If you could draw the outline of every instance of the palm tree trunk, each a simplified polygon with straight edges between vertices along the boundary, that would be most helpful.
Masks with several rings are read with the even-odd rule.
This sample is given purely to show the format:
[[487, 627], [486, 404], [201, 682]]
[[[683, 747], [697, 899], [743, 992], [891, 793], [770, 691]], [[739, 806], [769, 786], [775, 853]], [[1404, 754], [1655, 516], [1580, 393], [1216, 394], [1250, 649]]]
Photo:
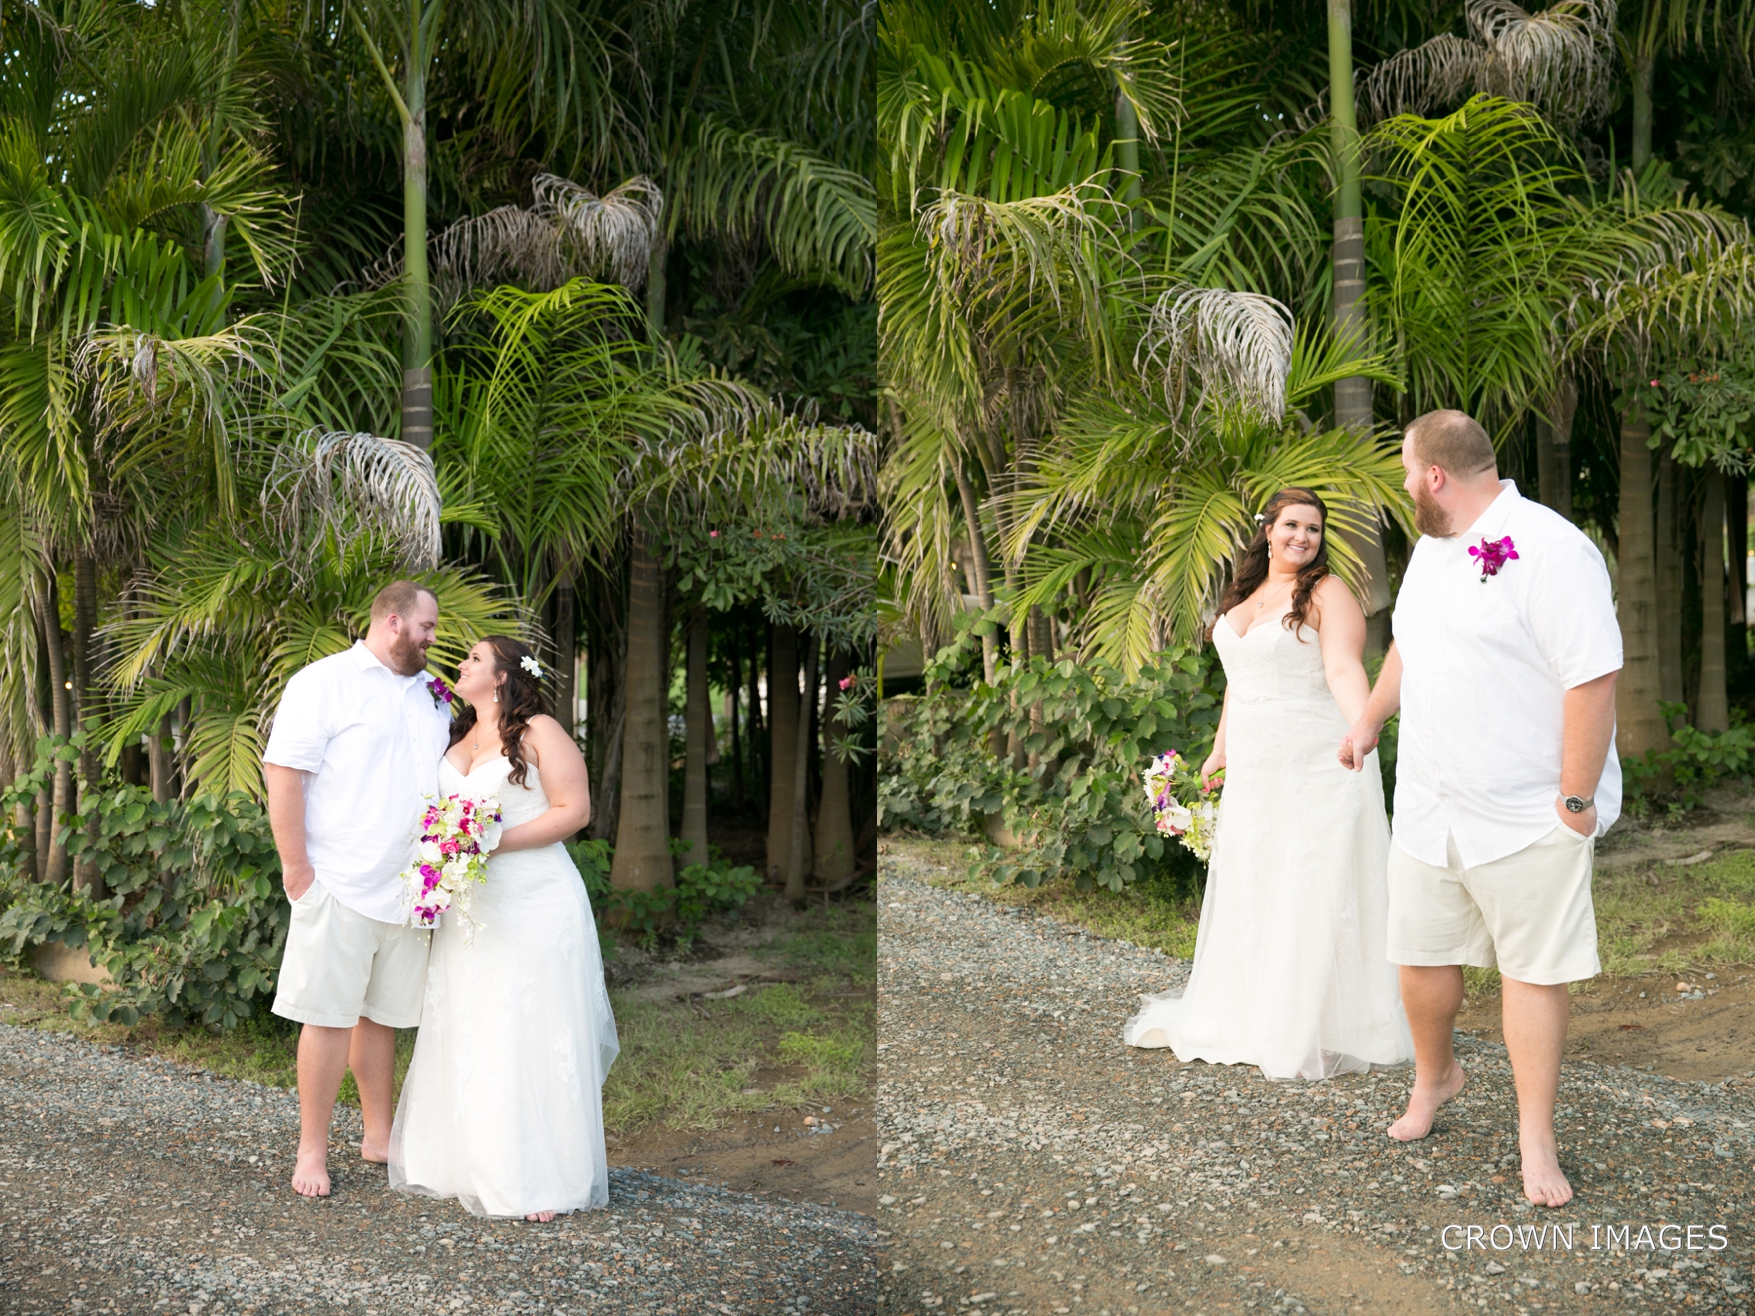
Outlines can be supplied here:
[[727, 718], [730, 725], [732, 776], [732, 802], [734, 810], [741, 813], [745, 803], [744, 769], [740, 728], [739, 704], [742, 681], [742, 666], [741, 655], [743, 631], [742, 623], [738, 621], [731, 626], [729, 634], [729, 646], [731, 670], [727, 693]]
[[428, 209], [426, 109], [426, 74], [429, 54], [426, 48], [422, 0], [408, 0], [407, 61], [405, 70], [404, 173], [404, 269], [408, 287], [409, 317], [405, 331], [401, 407], [401, 437], [424, 450], [430, 449], [433, 436], [432, 385], [432, 301], [427, 256], [427, 213]]
[[1725, 659], [1724, 476], [1715, 469], [1704, 469], [1705, 484], [1698, 539], [1700, 544], [1702, 617], [1701, 667], [1696, 726], [1702, 731], [1715, 733], [1729, 730]]
[[1681, 702], [1684, 698], [1684, 685], [1681, 635], [1683, 584], [1676, 509], [1679, 474], [1669, 451], [1665, 450], [1659, 457], [1654, 560], [1657, 585], [1657, 635], [1661, 698], [1667, 702]]
[[651, 890], [674, 885], [674, 870], [670, 852], [667, 795], [669, 767], [665, 630], [666, 587], [662, 567], [650, 551], [645, 530], [636, 528], [631, 540], [628, 615], [628, 650], [623, 679], [627, 687], [620, 808], [611, 873], [611, 885], [624, 889]]
[[97, 594], [96, 561], [87, 551], [76, 550], [74, 560], [74, 609], [75, 627], [73, 635], [74, 701], [73, 720], [76, 728], [87, 732], [88, 740], [79, 757], [79, 808], [85, 816], [87, 851], [74, 866], [74, 888], [95, 900], [103, 898], [103, 883], [96, 863], [95, 848], [100, 836], [100, 822], [94, 801], [101, 791], [99, 756], [86, 724], [99, 716], [93, 648], [96, 628]]
[[668, 244], [664, 229], [660, 227], [654, 236], [649, 253], [646, 289], [647, 328], [650, 342], [655, 346], [663, 343], [666, 335], [665, 317], [667, 288], [667, 252]]
[[683, 802], [681, 822], [681, 840], [689, 847], [683, 866], [704, 865], [708, 862], [707, 810], [708, 806], [708, 761], [713, 732], [712, 713], [708, 680], [708, 614], [705, 606], [697, 605], [691, 610], [688, 623], [686, 685], [686, 741]]
[[171, 719], [167, 714], [160, 722], [156, 734], [149, 737], [148, 748], [150, 788], [155, 802], [166, 803], [173, 797], [173, 770], [170, 753]]
[[808, 824], [808, 791], [813, 742], [812, 728], [813, 714], [817, 700], [819, 637], [812, 632], [807, 643], [803, 700], [797, 712], [792, 799], [792, 833], [786, 872], [785, 897], [795, 906], [802, 906], [805, 896], [805, 876], [810, 867], [810, 836]]
[[846, 884], [855, 870], [855, 839], [853, 833], [850, 788], [850, 763], [841, 754], [843, 742], [849, 738], [849, 731], [832, 715], [840, 683], [852, 670], [851, 655], [838, 649], [831, 654], [828, 664], [824, 715], [822, 719], [823, 758], [821, 799], [819, 804], [814, 851], [813, 875], [828, 889], [835, 890]]
[[1547, 413], [1537, 415], [1538, 470], [1541, 502], [1568, 519], [1572, 519], [1570, 435], [1577, 405], [1576, 386], [1569, 375], [1562, 378], [1548, 404]]
[[760, 812], [767, 809], [767, 784], [769, 780], [763, 755], [763, 733], [765, 725], [760, 690], [760, 672], [762, 664], [758, 657], [757, 636], [762, 633], [747, 627], [742, 631], [750, 640], [750, 656], [747, 675], [747, 728], [746, 743], [750, 761], [750, 780], [754, 788], [756, 809]]
[[[984, 612], [993, 609], [991, 566], [973, 487], [960, 456], [955, 463], [955, 476], [964, 513], [975, 577], [975, 585], [980, 605]], [[981, 634], [985, 680], [990, 686], [996, 679], [998, 662], [997, 653], [997, 637], [990, 626], [984, 625]]]
[[555, 589], [553, 642], [554, 696], [553, 714], [571, 738], [576, 735], [578, 719], [577, 684], [578, 652], [578, 630], [577, 601], [572, 569], [569, 565], [563, 568]]
[[[54, 734], [63, 739], [71, 738], [73, 718], [70, 679], [60, 624], [58, 588], [53, 573], [47, 573], [38, 584], [36, 595], [37, 620], [41, 631], [50, 683]], [[63, 759], [57, 759], [47, 817], [46, 840], [39, 831], [40, 852], [48, 854], [43, 880], [59, 885], [68, 878], [68, 855], [66, 845], [60, 838], [60, 820], [74, 808], [72, 764]]]
[[[1359, 155], [1353, 88], [1351, 0], [1328, 0], [1327, 10], [1334, 179], [1332, 275], [1334, 328], [1337, 335], [1362, 348], [1367, 327], [1361, 305], [1366, 287]], [[1368, 619], [1369, 648], [1378, 653], [1387, 648], [1388, 575], [1380, 525], [1361, 535], [1342, 532], [1366, 571], [1361, 601]], [[1363, 375], [1338, 380], [1335, 387], [1335, 426], [1369, 433], [1374, 423], [1372, 381]]]
[[1655, 61], [1653, 51], [1639, 50], [1632, 55], [1632, 109], [1631, 164], [1635, 174], [1642, 170], [1650, 159], [1652, 152], [1653, 128], [1653, 72]]
[[1651, 499], [1652, 476], [1649, 423], [1634, 408], [1622, 417], [1620, 437], [1620, 488], [1618, 517], [1617, 610], [1623, 638], [1623, 666], [1616, 687], [1618, 752], [1642, 760], [1647, 751], [1662, 751], [1670, 746], [1670, 736], [1657, 706], [1661, 693], [1658, 648], [1658, 621]]
[[1728, 553], [1728, 622], [1726, 665], [1728, 686], [1740, 689], [1744, 686], [1748, 664], [1747, 618], [1748, 478], [1725, 476]]
[[772, 630], [768, 679], [770, 787], [767, 844], [768, 873], [773, 881], [784, 882], [790, 872], [794, 833], [794, 807], [800, 703], [798, 683], [797, 631], [790, 627], [776, 626]]

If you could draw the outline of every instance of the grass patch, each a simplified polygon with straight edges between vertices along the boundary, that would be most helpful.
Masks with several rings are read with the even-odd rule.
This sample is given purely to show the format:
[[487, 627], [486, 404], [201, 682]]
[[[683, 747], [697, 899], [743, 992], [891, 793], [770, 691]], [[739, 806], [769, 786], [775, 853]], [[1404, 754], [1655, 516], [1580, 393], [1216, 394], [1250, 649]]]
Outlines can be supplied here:
[[[622, 1050], [604, 1088], [605, 1130], [620, 1136], [660, 1120], [676, 1128], [711, 1130], [736, 1113], [862, 1096], [873, 1086], [875, 1058], [875, 905], [859, 902], [774, 915], [774, 938], [750, 952], [779, 970], [797, 971], [805, 982], [765, 984], [737, 998], [692, 1003], [635, 1001], [612, 993]], [[66, 990], [25, 970], [0, 968], [0, 1022], [68, 1033], [99, 1044], [119, 1045], [228, 1078], [256, 1081], [285, 1089], [296, 1088], [297, 1027], [263, 1011], [227, 1033], [197, 1027], [174, 1029], [151, 1017], [133, 1026], [83, 1024], [68, 1015]], [[415, 1030], [398, 1030], [396, 1072], [398, 1091], [414, 1051]], [[339, 1101], [358, 1107], [358, 1090], [350, 1073], [343, 1081]]]
[[[103, 1045], [117, 1045], [226, 1077], [290, 1089], [296, 1085], [296, 1027], [266, 1013], [266, 1009], [227, 1032], [216, 1033], [198, 1026], [172, 1028], [152, 1016], [132, 1026], [82, 1023], [70, 1017], [66, 1006], [70, 991], [61, 985], [47, 982], [28, 970], [0, 968], [0, 1022], [69, 1034]], [[351, 1100], [357, 1106], [356, 1091]]]
[[1595, 896], [1599, 937], [1599, 954], [1608, 976], [1639, 976], [1661, 972], [1680, 973], [1699, 967], [1755, 962], [1755, 851], [1734, 851], [1721, 858], [1686, 867], [1663, 865], [1597, 878]]
[[624, 1136], [656, 1122], [678, 1129], [712, 1129], [741, 1113], [859, 1097], [869, 1092], [875, 1077], [876, 905], [862, 901], [794, 913], [776, 902], [768, 915], [774, 935], [748, 952], [779, 970], [797, 972], [804, 981], [758, 985], [742, 996], [694, 1003], [635, 1001], [615, 994], [615, 1007], [623, 1050], [605, 1085], [605, 1124], [610, 1131]]
[[736, 1114], [860, 1095], [867, 1090], [874, 1053], [875, 1003], [869, 999], [814, 1001], [790, 984], [780, 982], [728, 1000], [702, 1002], [688, 1009], [667, 1003], [617, 1003], [616, 1010], [623, 1051], [609, 1077], [604, 1093], [606, 1129], [625, 1135], [660, 1120], [672, 1128], [709, 1130]]
[[1026, 908], [1083, 926], [1105, 937], [1163, 950], [1168, 955], [1187, 960], [1193, 953], [1199, 914], [1198, 902], [1174, 897], [1150, 883], [1135, 884], [1118, 893], [1102, 888], [1080, 890], [1072, 879], [1055, 879], [1033, 888], [1003, 883], [969, 873], [962, 846], [954, 842], [898, 837], [885, 840], [889, 853], [945, 866], [947, 871], [927, 877], [932, 886], [975, 894], [1001, 905]]

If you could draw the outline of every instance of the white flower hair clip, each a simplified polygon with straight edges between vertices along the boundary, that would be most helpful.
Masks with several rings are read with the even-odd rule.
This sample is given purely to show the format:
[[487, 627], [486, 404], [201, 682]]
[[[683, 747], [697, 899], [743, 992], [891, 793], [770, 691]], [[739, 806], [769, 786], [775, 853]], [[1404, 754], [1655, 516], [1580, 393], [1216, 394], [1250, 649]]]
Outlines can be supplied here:
[[524, 655], [520, 661], [520, 666], [536, 680], [541, 680], [544, 675], [543, 669], [537, 660], [532, 655]]
[[1253, 519], [1256, 524], [1259, 525], [1265, 522], [1266, 518], [1265, 513], [1258, 512], [1254, 515]]

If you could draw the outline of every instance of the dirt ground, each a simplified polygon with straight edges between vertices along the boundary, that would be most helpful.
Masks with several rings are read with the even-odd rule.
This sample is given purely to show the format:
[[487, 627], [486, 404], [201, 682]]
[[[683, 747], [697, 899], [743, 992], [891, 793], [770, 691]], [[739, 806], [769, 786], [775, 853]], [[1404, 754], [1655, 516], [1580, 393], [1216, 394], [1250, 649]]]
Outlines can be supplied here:
[[[660, 1121], [624, 1138], [608, 1138], [611, 1163], [723, 1186], [733, 1190], [830, 1205], [871, 1214], [875, 1212], [876, 1131], [869, 1091], [849, 1104], [740, 1114], [712, 1131], [678, 1129]], [[609, 972], [617, 998], [650, 1001], [683, 1012], [710, 994], [776, 982], [797, 982], [801, 974], [778, 966], [767, 948], [783, 931], [789, 912], [777, 905], [759, 924], [712, 924], [687, 958], [648, 957], [625, 949]], [[798, 1075], [798, 1066], [757, 1070], [755, 1084], [767, 1088]], [[808, 1115], [834, 1127], [832, 1135], [816, 1135], [803, 1122]], [[876, 993], [869, 986], [857, 994], [869, 999]]]
[[[1573, 997], [1566, 1058], [1627, 1066], [1681, 1079], [1711, 1082], [1755, 1076], [1755, 966], [1742, 965], [1708, 971], [1602, 978], [1582, 986]], [[1673, 878], [1707, 857], [1755, 847], [1755, 798], [1743, 792], [1715, 792], [1704, 809], [1691, 814], [1679, 825], [1620, 827], [1600, 844], [1597, 861], [1598, 879], [1645, 871]], [[1457, 1028], [1484, 1041], [1503, 1043], [1497, 993], [1472, 994], [1458, 1021]], [[1659, 943], [1659, 949], [1684, 948], [1698, 936], [1678, 935]]]

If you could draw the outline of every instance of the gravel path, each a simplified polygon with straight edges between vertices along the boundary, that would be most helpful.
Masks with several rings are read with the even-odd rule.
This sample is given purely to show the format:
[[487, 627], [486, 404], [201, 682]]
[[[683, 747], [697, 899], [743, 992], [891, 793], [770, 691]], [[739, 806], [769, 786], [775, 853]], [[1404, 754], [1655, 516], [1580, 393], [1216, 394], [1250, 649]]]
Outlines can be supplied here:
[[1750, 1311], [1755, 1232], [1755, 1087], [1677, 1082], [1637, 1071], [1580, 1063], [1565, 1068], [1559, 1114], [1563, 1163], [1579, 1195], [1560, 1212], [1539, 1212], [1521, 1199], [1512, 1087], [1503, 1047], [1458, 1038], [1471, 1089], [1441, 1112], [1432, 1137], [1405, 1147], [1381, 1132], [1404, 1105], [1410, 1072], [1343, 1077], [1324, 1083], [1270, 1083], [1252, 1069], [1178, 1063], [1169, 1052], [1130, 1052], [1119, 1040], [1140, 992], [1160, 990], [1186, 974], [1186, 965], [1043, 918], [926, 884], [939, 870], [918, 859], [885, 856], [880, 877], [879, 1001], [880, 1227], [888, 1239], [879, 1309], [888, 1316], [971, 1309], [1014, 1316], [1218, 1313], [1243, 1309], [1300, 1313]]
[[388, 1192], [383, 1170], [357, 1160], [358, 1112], [339, 1112], [330, 1164], [340, 1167], [331, 1199], [301, 1200], [286, 1186], [297, 1135], [296, 1096], [269, 1087], [225, 1080], [61, 1035], [0, 1025], [0, 1313], [191, 1313], [281, 1313], [344, 1308], [367, 1313], [638, 1313], [660, 1316], [761, 1313], [849, 1316], [870, 1311], [877, 1281], [872, 1222], [854, 1213], [760, 1199], [629, 1170], [611, 1169], [609, 1208], [540, 1225], [474, 1219], [455, 1205]]

